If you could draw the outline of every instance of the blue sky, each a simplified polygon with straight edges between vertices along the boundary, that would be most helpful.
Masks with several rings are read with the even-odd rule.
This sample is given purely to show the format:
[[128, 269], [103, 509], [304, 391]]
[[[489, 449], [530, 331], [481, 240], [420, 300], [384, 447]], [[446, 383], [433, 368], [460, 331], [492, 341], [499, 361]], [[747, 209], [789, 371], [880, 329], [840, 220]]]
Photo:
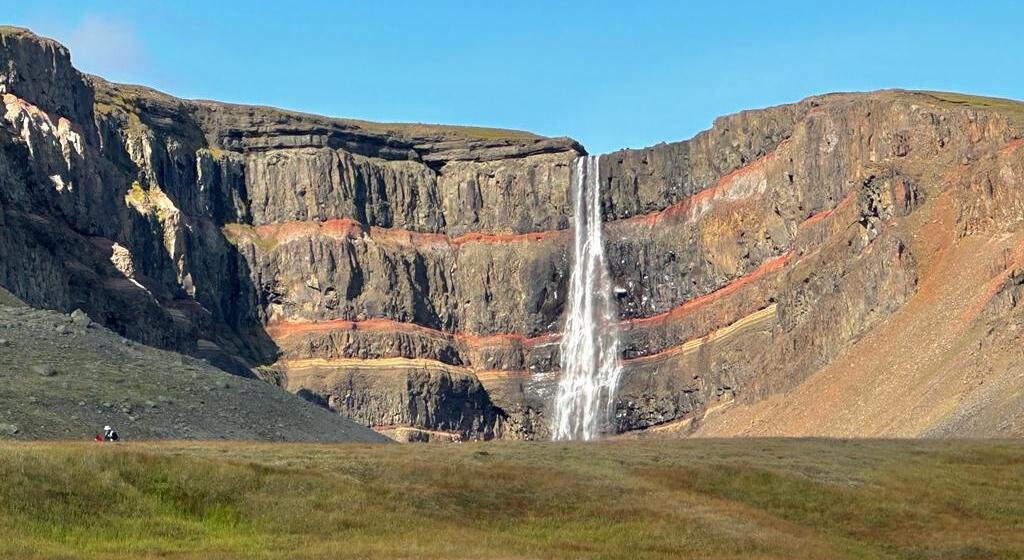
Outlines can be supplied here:
[[948, 90], [1024, 99], [1024, 2], [828, 2], [693, 2], [433, 1], [232, 2], [177, 0], [172, 2], [83, 0], [32, 1], [4, 0], [3, 23], [25, 26], [68, 44], [77, 67], [116, 81], [140, 83], [180, 96], [270, 105], [336, 116], [385, 121], [434, 122], [519, 128], [551, 136], [569, 135], [581, 141], [592, 154], [688, 138], [722, 114], [792, 101], [817, 93], [898, 87]]

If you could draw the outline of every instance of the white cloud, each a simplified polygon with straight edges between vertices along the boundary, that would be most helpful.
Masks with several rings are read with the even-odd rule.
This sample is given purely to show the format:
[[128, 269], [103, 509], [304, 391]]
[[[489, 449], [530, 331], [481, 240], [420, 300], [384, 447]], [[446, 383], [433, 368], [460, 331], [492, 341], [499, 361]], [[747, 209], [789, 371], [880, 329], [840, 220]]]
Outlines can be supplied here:
[[92, 14], [87, 14], [66, 34], [63, 42], [70, 50], [75, 66], [81, 70], [116, 79], [121, 76], [138, 72], [147, 67], [147, 57], [143, 44], [139, 39], [132, 24], [126, 20]]

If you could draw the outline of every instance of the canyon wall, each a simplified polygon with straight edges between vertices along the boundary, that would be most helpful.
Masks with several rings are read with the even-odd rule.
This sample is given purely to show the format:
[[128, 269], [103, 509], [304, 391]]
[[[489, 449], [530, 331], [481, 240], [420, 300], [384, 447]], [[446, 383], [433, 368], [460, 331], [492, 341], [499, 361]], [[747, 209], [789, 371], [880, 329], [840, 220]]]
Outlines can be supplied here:
[[[177, 99], [146, 88], [114, 84], [76, 72], [64, 47], [19, 29], [0, 29], [0, 86], [5, 108], [0, 137], [0, 284], [32, 305], [68, 311], [79, 307], [100, 323], [145, 343], [201, 356], [234, 373], [261, 378], [399, 438], [546, 438], [546, 412], [558, 375], [558, 346], [570, 269], [570, 166], [585, 150], [572, 140], [497, 129], [352, 121], [257, 107]], [[967, 282], [978, 292], [949, 298], [948, 313], [920, 320], [956, 320], [966, 341], [988, 344], [1015, 325], [1020, 273], [1016, 245], [1024, 212], [1024, 107], [1014, 102], [923, 92], [886, 91], [864, 94], [834, 94], [724, 117], [690, 140], [604, 155], [600, 160], [606, 251], [617, 290], [625, 366], [614, 423], [619, 431], [732, 434], [771, 424], [765, 402], [805, 390], [831, 367], [873, 354], [869, 336], [904, 315], [910, 325], [926, 297], [941, 302], [950, 255], [981, 275]], [[1024, 431], [975, 397], [992, 420], [946, 404], [916, 431], [1000, 425]], [[864, 384], [901, 378], [899, 364], [878, 362]], [[922, 351], [928, 341], [908, 339], [886, 355]], [[975, 402], [963, 390], [935, 402]], [[912, 393], [927, 379], [909, 379], [897, 390]], [[776, 429], [818, 433], [806, 422]], [[1013, 338], [998, 342], [1001, 357], [1013, 347]]]

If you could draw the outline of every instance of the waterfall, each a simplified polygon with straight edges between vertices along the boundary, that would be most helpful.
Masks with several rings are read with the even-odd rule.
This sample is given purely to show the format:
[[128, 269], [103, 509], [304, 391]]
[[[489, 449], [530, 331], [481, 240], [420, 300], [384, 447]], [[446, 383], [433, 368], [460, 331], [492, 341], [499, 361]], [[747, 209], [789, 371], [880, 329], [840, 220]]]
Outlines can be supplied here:
[[609, 274], [605, 264], [602, 239], [599, 170], [599, 159], [595, 156], [585, 156], [575, 159], [572, 174], [575, 225], [573, 252], [573, 268], [570, 280], [567, 320], [560, 345], [561, 355], [561, 375], [554, 402], [552, 432], [554, 440], [595, 439], [610, 419], [614, 403], [614, 395], [621, 372], [618, 335]]

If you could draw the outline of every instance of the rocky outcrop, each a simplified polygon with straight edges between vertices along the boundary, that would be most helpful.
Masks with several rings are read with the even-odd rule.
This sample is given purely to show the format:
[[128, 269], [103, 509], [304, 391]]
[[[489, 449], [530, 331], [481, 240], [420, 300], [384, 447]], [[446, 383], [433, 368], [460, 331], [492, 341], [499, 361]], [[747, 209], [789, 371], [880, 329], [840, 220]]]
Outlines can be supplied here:
[[[0, 283], [33, 305], [63, 310], [83, 308], [104, 324], [139, 341], [202, 356], [237, 374], [259, 376], [368, 425], [435, 438], [546, 438], [545, 410], [558, 377], [558, 345], [570, 266], [570, 163], [585, 151], [573, 140], [483, 128], [369, 123], [264, 108], [177, 99], [145, 88], [113, 84], [74, 72], [63, 47], [22, 30], [4, 29], [3, 42], [5, 120], [0, 127]], [[614, 423], [618, 431], [674, 429], [699, 432], [708, 418], [796, 391], [905, 309], [914, 309], [946, 245], [923, 242], [949, 232], [951, 248], [965, 239], [1001, 240], [1016, 234], [1020, 219], [1022, 106], [1014, 102], [931, 93], [889, 91], [818, 96], [793, 104], [727, 116], [690, 140], [600, 157], [605, 247], [618, 297], [625, 367]], [[996, 294], [1001, 316], [1012, 316], [1013, 287]]]
[[72, 66], [67, 48], [55, 41], [39, 37], [25, 29], [0, 26], [0, 94], [12, 94], [37, 107], [44, 107], [54, 114], [62, 116], [74, 123], [89, 123], [93, 114], [93, 93], [77, 70]]

